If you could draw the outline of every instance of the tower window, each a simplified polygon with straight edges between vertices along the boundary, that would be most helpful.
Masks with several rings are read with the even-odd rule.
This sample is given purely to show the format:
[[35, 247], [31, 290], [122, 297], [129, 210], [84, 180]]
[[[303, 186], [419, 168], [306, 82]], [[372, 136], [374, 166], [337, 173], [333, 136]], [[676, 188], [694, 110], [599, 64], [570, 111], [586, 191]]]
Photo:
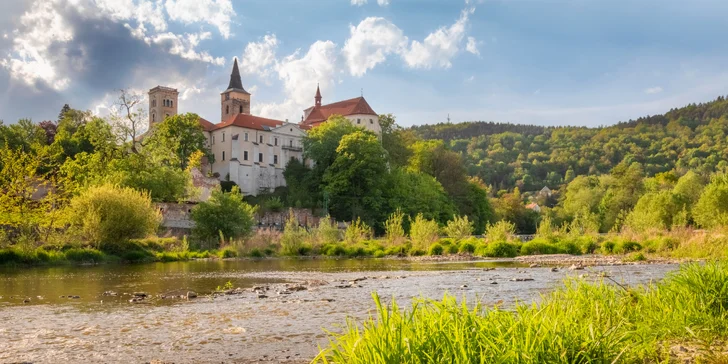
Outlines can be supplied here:
[[248, 151], [244, 151], [243, 158], [246, 162], [248, 159]]
[[278, 164], [278, 155], [274, 155], [273, 162], [274, 164]]
[[155, 116], [156, 116], [153, 112], [152, 114], [152, 122], [155, 122]]
[[229, 114], [229, 106], [226, 106], [226, 114]]
[[229, 100], [230, 96], [229, 92], [228, 94], [227, 92], [225, 95], [225, 100]]
[[225, 134], [226, 133], [222, 132], [222, 142], [226, 141], [225, 140]]
[[170, 107], [173, 107], [173, 100], [170, 100]]
[[360, 124], [361, 123], [361, 119], [357, 119], [357, 124]]
[[264, 154], [260, 153], [259, 154], [258, 162], [261, 163], [263, 162], [263, 155]]
[[239, 113], [243, 113], [243, 107], [242, 104], [239, 108]]
[[225, 158], [225, 151], [223, 151], [222, 154], [222, 159], [224, 162]]
[[244, 133], [244, 141], [248, 141], [249, 139], [248, 133], [246, 133], [248, 132]]
[[156, 107], [156, 99], [154, 100], [152, 100], [152, 107]]
[[373, 124], [373, 119], [370, 119], [370, 124]]
[[259, 143], [261, 143], [262, 145], [263, 141], [263, 137], [261, 134], [259, 137]]

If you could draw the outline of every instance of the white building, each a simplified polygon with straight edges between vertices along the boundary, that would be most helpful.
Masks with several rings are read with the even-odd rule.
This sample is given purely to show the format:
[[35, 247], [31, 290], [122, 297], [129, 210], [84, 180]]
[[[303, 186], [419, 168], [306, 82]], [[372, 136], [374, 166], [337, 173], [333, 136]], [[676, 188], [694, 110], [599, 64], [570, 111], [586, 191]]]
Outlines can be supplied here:
[[[200, 117], [200, 123], [208, 138], [208, 145], [215, 156], [211, 171], [218, 175], [220, 180], [234, 181], [245, 195], [256, 195], [285, 185], [284, 170], [288, 162], [293, 158], [303, 162], [303, 148], [302, 139], [305, 135], [306, 131], [321, 124], [333, 115], [341, 115], [350, 120], [352, 124], [380, 134], [381, 130], [377, 115], [362, 96], [322, 106], [322, 99], [320, 91], [317, 87], [313, 106], [305, 110], [300, 124], [254, 116], [250, 114], [251, 94], [243, 88], [236, 58], [234, 63], [228, 88], [221, 94], [221, 121], [216, 124]], [[177, 113], [177, 89], [158, 86], [149, 91], [150, 107], [150, 126], [161, 121], [160, 115], [170, 116]]]

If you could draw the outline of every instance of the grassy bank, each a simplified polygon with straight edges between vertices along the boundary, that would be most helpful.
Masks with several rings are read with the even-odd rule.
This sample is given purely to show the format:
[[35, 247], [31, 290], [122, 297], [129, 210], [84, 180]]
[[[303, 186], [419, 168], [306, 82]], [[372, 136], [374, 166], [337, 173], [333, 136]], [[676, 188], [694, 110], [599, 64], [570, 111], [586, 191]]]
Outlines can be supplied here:
[[314, 362], [321, 363], [481, 363], [487, 362], [530, 363], [625, 363], [644, 362], [648, 363], [682, 361], [686, 356], [704, 362], [726, 362], [728, 357], [726, 340], [728, 336], [728, 262], [686, 265], [660, 283], [647, 287], [623, 288], [612, 284], [600, 283], [593, 284], [578, 280], [567, 281], [565, 287], [545, 296], [539, 304], [516, 304], [514, 308], [487, 307], [477, 304], [473, 308], [449, 295], [440, 301], [416, 300], [407, 311], [394, 302], [386, 308], [375, 294], [377, 316], [359, 324], [351, 320], [342, 334], [331, 334], [329, 347], [323, 349]]

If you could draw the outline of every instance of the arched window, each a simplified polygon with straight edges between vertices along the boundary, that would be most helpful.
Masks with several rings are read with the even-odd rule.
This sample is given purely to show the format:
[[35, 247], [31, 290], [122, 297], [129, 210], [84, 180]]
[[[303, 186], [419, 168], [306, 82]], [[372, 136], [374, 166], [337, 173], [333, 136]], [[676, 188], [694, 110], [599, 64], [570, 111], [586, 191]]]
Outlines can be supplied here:
[[242, 104], [239, 108], [239, 113], [243, 113], [243, 107]]
[[156, 99], [154, 100], [152, 100], [152, 107], [156, 107]]
[[170, 100], [170, 107], [173, 107], [173, 100]]
[[223, 151], [222, 154], [222, 159], [224, 162], [225, 158], [225, 151]]
[[229, 114], [229, 106], [226, 106], [226, 114]]
[[155, 115], [156, 117], [155, 113], [152, 113], [152, 122], [153, 122], [157, 121], [155, 119]]

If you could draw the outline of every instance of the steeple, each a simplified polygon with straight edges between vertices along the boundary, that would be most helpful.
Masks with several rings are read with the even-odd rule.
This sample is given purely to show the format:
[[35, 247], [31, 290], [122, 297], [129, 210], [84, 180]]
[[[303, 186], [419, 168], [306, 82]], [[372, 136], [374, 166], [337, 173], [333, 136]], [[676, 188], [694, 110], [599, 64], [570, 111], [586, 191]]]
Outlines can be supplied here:
[[317, 89], [315, 97], [315, 106], [321, 106], [322, 97], [320, 91], [319, 85], [317, 83]]
[[243, 87], [241, 78], [238, 66], [237, 58], [235, 58], [234, 61], [233, 69], [230, 77], [230, 81], [229, 83], [228, 90], [233, 89], [241, 90], [245, 92], [246, 92]]

